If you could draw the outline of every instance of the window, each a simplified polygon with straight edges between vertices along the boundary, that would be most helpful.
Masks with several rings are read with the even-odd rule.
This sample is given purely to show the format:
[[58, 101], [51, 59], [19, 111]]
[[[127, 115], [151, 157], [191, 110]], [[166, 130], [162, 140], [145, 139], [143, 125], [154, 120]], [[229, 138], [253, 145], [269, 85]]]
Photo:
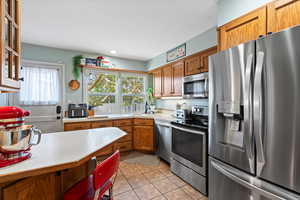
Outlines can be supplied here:
[[41, 66], [35, 66], [35, 64], [23, 66], [21, 73], [21, 77], [24, 77], [24, 81], [21, 82], [20, 99], [20, 104], [25, 105], [54, 105], [59, 103], [60, 99], [59, 76], [59, 70], [56, 68], [45, 68]]
[[122, 102], [124, 106], [129, 106], [135, 104], [140, 104], [144, 103], [144, 99], [145, 97], [144, 92], [145, 94], [144, 81], [144, 77], [140, 77], [129, 75], [131, 76], [125, 76], [121, 77], [121, 88], [122, 98]]
[[89, 74], [88, 89], [88, 104], [92, 106], [102, 106], [105, 104], [111, 104], [116, 103], [117, 80], [117, 79], [116, 75], [112, 74], [96, 73], [91, 73]]
[[92, 106], [96, 106], [104, 113], [120, 113], [139, 112], [143, 111], [144, 107], [145, 99], [145, 83], [146, 77], [145, 75], [125, 73], [113, 72], [108, 72], [95, 69], [86, 69], [84, 73], [84, 85], [86, 85], [85, 93], [87, 103]]

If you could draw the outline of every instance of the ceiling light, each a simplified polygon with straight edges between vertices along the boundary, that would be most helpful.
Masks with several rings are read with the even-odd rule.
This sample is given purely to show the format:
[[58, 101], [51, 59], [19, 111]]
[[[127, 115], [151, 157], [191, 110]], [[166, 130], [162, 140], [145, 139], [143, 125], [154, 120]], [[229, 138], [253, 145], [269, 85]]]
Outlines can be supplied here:
[[110, 53], [112, 54], [116, 54], [118, 52], [115, 50], [111, 50]]

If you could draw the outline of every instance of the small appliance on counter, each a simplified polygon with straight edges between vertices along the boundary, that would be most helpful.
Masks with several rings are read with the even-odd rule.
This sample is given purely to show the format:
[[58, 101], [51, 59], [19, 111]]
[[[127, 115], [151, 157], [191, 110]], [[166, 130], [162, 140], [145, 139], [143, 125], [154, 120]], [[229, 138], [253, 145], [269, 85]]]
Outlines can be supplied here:
[[191, 110], [176, 110], [176, 120], [171, 122], [172, 126], [172, 142], [171, 149], [172, 153], [171, 162], [171, 171], [175, 174], [180, 177], [202, 193], [207, 195], [207, 166], [208, 154], [207, 149], [208, 140], [207, 136], [208, 128], [208, 107], [196, 105], [197, 106], [193, 106]]
[[87, 107], [88, 108], [87, 104], [77, 104], [79, 105], [73, 104], [69, 104], [68, 107], [68, 118], [84, 118], [88, 116], [88, 111]]
[[[0, 168], [8, 166], [29, 159], [31, 156], [30, 149], [32, 145], [36, 145], [40, 143], [41, 139], [41, 131], [37, 129], [31, 125], [25, 125], [25, 118], [31, 114], [28, 112], [16, 107], [6, 106], [4, 107], [0, 107]], [[37, 139], [34, 138], [37, 134]]]

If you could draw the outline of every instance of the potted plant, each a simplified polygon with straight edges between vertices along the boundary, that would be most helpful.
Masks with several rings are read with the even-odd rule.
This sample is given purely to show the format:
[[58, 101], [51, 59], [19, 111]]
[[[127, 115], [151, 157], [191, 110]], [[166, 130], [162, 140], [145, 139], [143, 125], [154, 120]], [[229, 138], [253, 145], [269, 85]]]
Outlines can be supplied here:
[[73, 59], [73, 69], [72, 74], [73, 72], [74, 79], [69, 82], [69, 86], [71, 90], [77, 90], [80, 86], [80, 82], [78, 81], [80, 77], [81, 69], [80, 64], [81, 66], [81, 59], [83, 59], [83, 56], [81, 55], [77, 55], [79, 56], [74, 56]]
[[151, 113], [152, 112], [154, 112], [155, 108], [155, 97], [153, 95], [153, 88], [148, 88], [146, 92], [147, 98], [149, 105]]

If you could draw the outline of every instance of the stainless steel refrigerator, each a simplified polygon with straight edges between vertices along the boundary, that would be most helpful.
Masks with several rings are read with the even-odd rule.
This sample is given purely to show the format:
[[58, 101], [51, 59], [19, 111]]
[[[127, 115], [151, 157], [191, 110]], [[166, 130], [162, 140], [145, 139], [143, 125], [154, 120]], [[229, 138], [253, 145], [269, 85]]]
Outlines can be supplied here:
[[293, 28], [258, 39], [232, 48], [209, 57], [209, 163], [209, 200], [266, 200], [289, 199], [300, 199], [300, 26]]

